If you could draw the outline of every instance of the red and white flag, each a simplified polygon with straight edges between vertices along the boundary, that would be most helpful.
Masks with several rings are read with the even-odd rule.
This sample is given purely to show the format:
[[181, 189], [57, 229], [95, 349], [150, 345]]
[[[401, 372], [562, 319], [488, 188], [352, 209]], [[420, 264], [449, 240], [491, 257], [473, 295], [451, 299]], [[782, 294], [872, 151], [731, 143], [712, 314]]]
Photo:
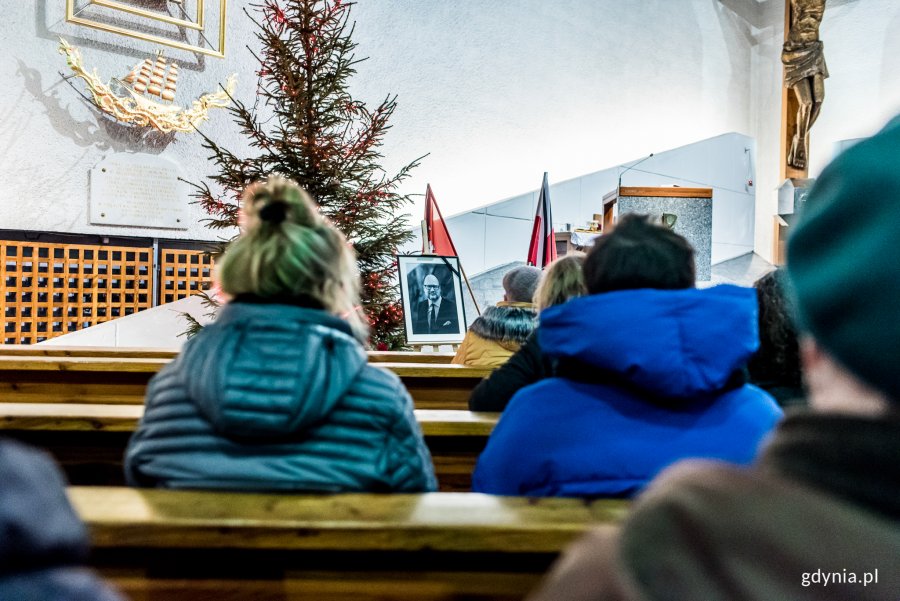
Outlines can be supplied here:
[[555, 235], [553, 227], [551, 208], [549, 193], [548, 175], [545, 171], [538, 203], [528, 253], [527, 264], [543, 268], [557, 258]]
[[436, 200], [429, 184], [428, 183], [426, 191], [425, 218], [427, 234], [427, 250], [436, 255], [441, 256], [458, 256], [448, 230], [437, 205]]

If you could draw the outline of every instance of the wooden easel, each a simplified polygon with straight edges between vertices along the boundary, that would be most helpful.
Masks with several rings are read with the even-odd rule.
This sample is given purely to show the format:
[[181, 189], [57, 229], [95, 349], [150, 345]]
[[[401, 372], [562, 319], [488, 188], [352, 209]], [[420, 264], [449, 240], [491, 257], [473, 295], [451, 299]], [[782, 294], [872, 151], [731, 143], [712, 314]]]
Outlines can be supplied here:
[[[425, 220], [421, 220], [422, 236], [422, 256], [436, 256], [428, 247], [427, 224]], [[469, 281], [460, 260], [459, 265], [461, 274], [471, 297], [477, 313], [479, 316], [481, 315], [480, 308]]]

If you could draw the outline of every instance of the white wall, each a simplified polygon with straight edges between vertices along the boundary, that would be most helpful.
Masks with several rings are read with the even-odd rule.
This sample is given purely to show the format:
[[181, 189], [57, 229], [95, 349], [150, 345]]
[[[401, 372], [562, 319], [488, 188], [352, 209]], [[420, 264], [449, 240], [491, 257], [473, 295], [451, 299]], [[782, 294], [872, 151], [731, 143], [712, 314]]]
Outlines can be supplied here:
[[760, 6], [753, 21], [754, 45], [751, 59], [752, 65], [752, 103], [753, 128], [757, 144], [757, 158], [755, 251], [769, 261], [773, 260], [772, 246], [773, 242], [773, 218], [777, 210], [777, 188], [780, 184], [779, 176], [780, 130], [783, 70], [780, 58], [784, 35], [784, 0], [769, 0]]
[[446, 214], [458, 213], [530, 190], [546, 170], [558, 181], [572, 179], [633, 158], [729, 132], [749, 133], [751, 39], [746, 22], [716, 0], [527, 0], [428, 2], [409, 0], [361, 1], [356, 7], [359, 53], [371, 58], [359, 66], [356, 88], [367, 95], [386, 88], [400, 93], [399, 106], [385, 151], [391, 165], [430, 152], [406, 189], [421, 195], [429, 181]]
[[822, 112], [812, 130], [811, 147], [811, 174], [817, 175], [834, 156], [837, 143], [843, 140], [864, 137], [874, 134], [891, 118], [900, 111], [900, 4], [894, 0], [829, 0], [821, 29], [821, 38], [825, 43], [825, 54], [830, 76], [825, 82], [826, 94]]
[[[364, 0], [353, 7], [359, 56], [368, 56], [352, 83], [354, 94], [372, 102], [397, 92], [400, 104], [384, 149], [389, 169], [431, 152], [403, 190], [421, 195], [429, 181], [448, 213], [456, 213], [528, 190], [546, 169], [560, 182], [659, 149], [670, 148], [725, 132], [749, 130], [750, 82], [745, 73], [751, 50], [742, 20], [713, 0], [567, 0], [556, 2], [536, 0], [425, 2], [418, 0]], [[62, 0], [9, 2], [0, 25], [0, 109], [4, 117], [0, 132], [0, 157], [6, 192], [0, 196], [0, 228], [202, 239], [216, 238], [197, 223], [204, 216], [197, 206], [191, 208], [192, 227], [187, 231], [98, 226], [88, 224], [88, 170], [110, 152], [156, 152], [181, 163], [189, 179], [212, 173], [198, 135], [178, 134], [164, 147], [148, 148], [131, 138], [129, 130], [102, 119], [59, 75], [68, 71], [56, 48], [60, 34], [82, 50], [86, 63], [106, 77], [123, 74], [138, 60], [157, 50], [153, 45], [65, 23]], [[182, 63], [179, 97], [186, 100], [213, 88], [231, 72], [239, 72], [238, 98], [253, 99], [256, 63], [244, 45], [253, 45], [250, 23], [241, 10], [250, 0], [229, 0], [227, 59], [203, 58], [173, 49], [165, 52]], [[245, 146], [224, 111], [217, 111], [202, 129], [239, 153]]]
[[[712, 265], [753, 251], [755, 194], [753, 164], [754, 140], [741, 134], [727, 134], [657, 154], [626, 172], [621, 165], [558, 183], [550, 173], [550, 193], [555, 231], [564, 231], [566, 223], [576, 227], [585, 227], [593, 214], [602, 212], [602, 197], [616, 187], [620, 172], [623, 186], [658, 186], [709, 187], [713, 189]], [[539, 192], [537, 188], [524, 194], [447, 219], [447, 225], [467, 273], [476, 274], [513, 261], [525, 261]], [[405, 250], [410, 253], [421, 249], [421, 237], [417, 231], [417, 237]], [[540, 178], [535, 178], [535, 187], [541, 183]]]
[[[557, 0], [455, 0], [451, 2], [412, 0], [362, 0], [353, 8], [359, 56], [368, 56], [352, 83], [353, 94], [375, 103], [389, 93], [399, 93], [399, 106], [383, 149], [389, 170], [423, 154], [430, 153], [402, 190], [420, 195], [430, 181], [447, 216], [533, 190], [545, 169], [559, 183], [638, 157], [734, 131], [757, 138], [756, 251], [771, 258], [771, 219], [774, 212], [779, 131], [784, 0]], [[59, 75], [68, 71], [56, 48], [59, 34], [82, 49], [86, 62], [107, 77], [124, 73], [134, 62], [155, 51], [156, 46], [64, 23], [64, 0], [40, 1], [7, 2], [0, 26], [0, 171], [5, 187], [0, 199], [0, 228], [153, 237], [216, 239], [198, 223], [204, 214], [192, 205], [190, 230], [184, 231], [89, 225], [87, 215], [89, 169], [114, 152], [155, 152], [180, 162], [190, 179], [213, 172], [197, 135], [179, 134], [162, 147], [146, 147], [123, 129], [98, 116]], [[871, 134], [900, 107], [900, 4], [894, 0], [829, 0], [822, 31], [830, 73], [822, 115], [812, 131], [812, 176], [829, 160], [836, 142]], [[253, 100], [256, 63], [245, 46], [255, 44], [250, 23], [242, 11], [250, 0], [230, 0], [226, 60], [167, 50], [182, 66], [181, 99], [191, 98], [214, 88], [232, 71], [239, 74], [238, 98]], [[203, 130], [242, 155], [245, 143], [224, 111], [213, 112]], [[411, 210], [418, 220], [421, 204]]]

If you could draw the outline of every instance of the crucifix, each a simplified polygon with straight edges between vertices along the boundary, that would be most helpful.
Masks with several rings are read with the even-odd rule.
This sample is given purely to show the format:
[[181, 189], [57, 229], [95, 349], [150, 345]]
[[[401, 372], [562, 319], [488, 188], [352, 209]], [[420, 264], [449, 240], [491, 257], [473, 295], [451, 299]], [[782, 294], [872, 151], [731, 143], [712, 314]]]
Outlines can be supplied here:
[[808, 174], [809, 156], [809, 132], [819, 115], [824, 97], [824, 79], [828, 77], [828, 71], [824, 60], [823, 43], [819, 39], [819, 29], [824, 13], [826, 0], [786, 0], [785, 35], [782, 57], [784, 68], [784, 85], [782, 101], [781, 178], [806, 178]]

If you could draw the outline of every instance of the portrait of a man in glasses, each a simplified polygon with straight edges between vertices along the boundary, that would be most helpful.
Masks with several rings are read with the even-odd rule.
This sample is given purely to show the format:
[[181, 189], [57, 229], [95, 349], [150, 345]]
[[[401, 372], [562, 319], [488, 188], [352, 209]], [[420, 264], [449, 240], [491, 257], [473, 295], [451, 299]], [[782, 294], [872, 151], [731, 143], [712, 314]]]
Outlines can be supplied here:
[[448, 296], [443, 295], [441, 281], [434, 273], [430, 273], [423, 278], [421, 285], [423, 296], [417, 303], [415, 315], [413, 322], [413, 334], [454, 334], [459, 332], [459, 327], [456, 304], [452, 294], [452, 287]]

